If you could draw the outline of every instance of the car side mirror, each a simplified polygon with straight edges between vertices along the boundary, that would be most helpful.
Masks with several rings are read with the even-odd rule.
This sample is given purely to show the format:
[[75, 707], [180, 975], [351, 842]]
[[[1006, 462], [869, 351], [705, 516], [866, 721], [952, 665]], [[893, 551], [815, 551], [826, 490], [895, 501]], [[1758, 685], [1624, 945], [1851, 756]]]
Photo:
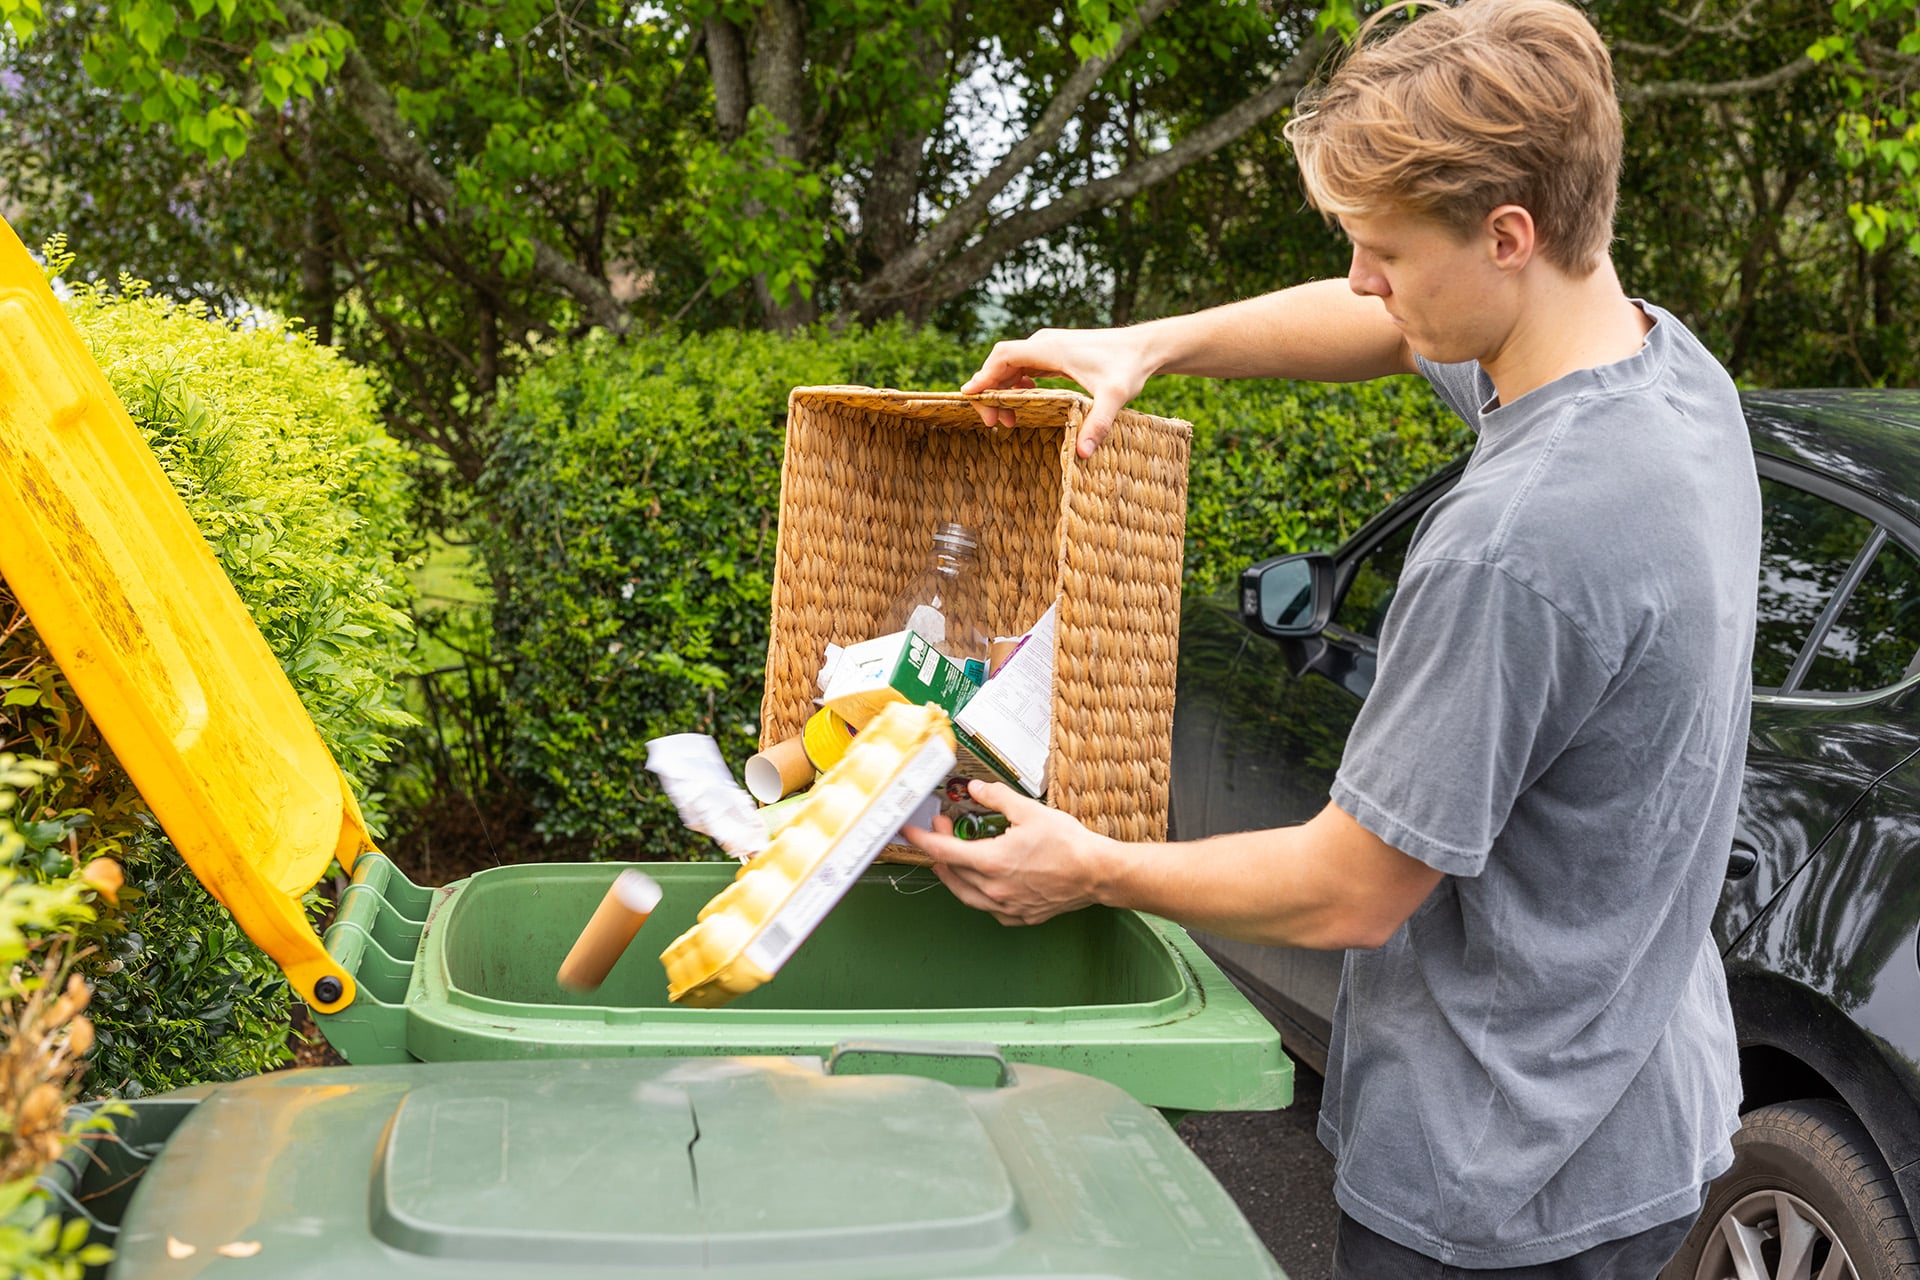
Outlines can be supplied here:
[[1282, 639], [1304, 639], [1318, 636], [1330, 621], [1334, 603], [1335, 585], [1334, 559], [1328, 553], [1310, 552], [1272, 558], [1250, 566], [1241, 574], [1240, 611], [1243, 623], [1258, 633]]

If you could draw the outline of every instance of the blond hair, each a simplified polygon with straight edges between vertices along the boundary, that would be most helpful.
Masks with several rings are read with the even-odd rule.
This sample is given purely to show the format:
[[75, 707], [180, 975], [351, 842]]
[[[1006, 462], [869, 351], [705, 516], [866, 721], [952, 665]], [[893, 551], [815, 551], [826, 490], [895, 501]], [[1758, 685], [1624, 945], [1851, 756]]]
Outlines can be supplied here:
[[[1328, 216], [1368, 216], [1396, 208], [1432, 217], [1465, 234], [1502, 203], [1522, 206], [1533, 216], [1543, 257], [1578, 278], [1597, 268], [1611, 239], [1621, 160], [1622, 129], [1609, 54], [1587, 17], [1563, 0], [1467, 0], [1453, 8], [1427, 0], [1412, 0], [1376, 14], [1363, 26], [1350, 53], [1324, 84], [1305, 92], [1283, 132], [1294, 148], [1310, 203]], [[1389, 16], [1424, 8], [1418, 19], [1388, 31]]]

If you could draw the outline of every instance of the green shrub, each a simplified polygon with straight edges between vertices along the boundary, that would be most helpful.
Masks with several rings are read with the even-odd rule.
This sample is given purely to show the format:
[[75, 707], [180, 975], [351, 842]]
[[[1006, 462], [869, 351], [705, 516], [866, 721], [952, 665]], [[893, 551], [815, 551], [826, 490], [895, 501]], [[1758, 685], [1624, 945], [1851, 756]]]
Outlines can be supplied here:
[[791, 337], [734, 330], [687, 338], [655, 336], [619, 345], [595, 341], [558, 353], [521, 381], [500, 407], [500, 440], [485, 483], [500, 517], [485, 547], [501, 595], [496, 611], [499, 653], [514, 665], [507, 693], [514, 771], [535, 797], [541, 834], [592, 851], [656, 857], [695, 856], [710, 844], [683, 831], [674, 810], [641, 769], [646, 739], [669, 732], [708, 731], [736, 761], [755, 746], [767, 632], [786, 393], [796, 385], [849, 382], [901, 386], [954, 386], [971, 370], [968, 355], [937, 335], [889, 327], [836, 335], [818, 332]]
[[[148, 296], [138, 282], [124, 281], [118, 293], [83, 285], [68, 301], [69, 314], [181, 495], [376, 823], [382, 810], [375, 772], [404, 716], [398, 682], [408, 670], [411, 642], [401, 561], [408, 544], [405, 454], [378, 426], [370, 379], [301, 333], [256, 316], [240, 324]], [[48, 837], [25, 863], [49, 880], [70, 873], [73, 848], [112, 854], [126, 864], [120, 908], [83, 929], [80, 940], [95, 948], [80, 967], [95, 989], [92, 1009], [98, 1033], [88, 1089], [130, 1095], [206, 1080], [233, 1078], [285, 1062], [289, 994], [283, 977], [184, 867], [5, 587], [0, 583], [0, 748], [47, 759], [57, 771], [33, 796], [35, 829]], [[69, 264], [56, 245], [51, 254], [54, 271]]]
[[1162, 378], [1151, 384], [1137, 402], [1141, 409], [1194, 423], [1183, 584], [1186, 593], [1210, 592], [1234, 585], [1241, 569], [1257, 558], [1306, 550], [1330, 550], [1393, 498], [1461, 452], [1472, 439], [1462, 420], [1434, 396], [1423, 379], [1405, 377], [1352, 385]]
[[[958, 387], [984, 355], [936, 334], [889, 327], [841, 334], [653, 336], [620, 345], [596, 341], [559, 352], [523, 379], [499, 407], [501, 438], [486, 481], [498, 518], [484, 547], [499, 588], [497, 652], [513, 665], [507, 692], [513, 772], [534, 798], [539, 830], [550, 840], [603, 855], [703, 857], [712, 844], [683, 831], [671, 806], [643, 770], [645, 740], [668, 732], [710, 732], [735, 766], [755, 747], [764, 668], [786, 393], [797, 384], [848, 383], [930, 389]], [[1454, 450], [1465, 434], [1416, 379], [1362, 388], [1166, 379], [1150, 388], [1140, 407], [1196, 422], [1185, 570], [1194, 590], [1226, 584], [1250, 558], [1299, 547], [1327, 546]]]
[[76, 289], [67, 311], [156, 454], [343, 769], [357, 784], [369, 821], [378, 823], [384, 810], [374, 783], [396, 729], [409, 722], [396, 693], [396, 680], [411, 669], [412, 635], [402, 561], [411, 542], [405, 451], [381, 427], [370, 376], [298, 331], [255, 316], [242, 325], [146, 295], [144, 284], [123, 280], [118, 296], [94, 285]]

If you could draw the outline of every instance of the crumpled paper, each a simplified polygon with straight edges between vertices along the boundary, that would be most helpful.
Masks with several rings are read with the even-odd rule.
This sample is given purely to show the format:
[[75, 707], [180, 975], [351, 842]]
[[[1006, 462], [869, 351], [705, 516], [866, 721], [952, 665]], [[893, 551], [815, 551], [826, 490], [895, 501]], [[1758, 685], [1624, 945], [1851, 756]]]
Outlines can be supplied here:
[[751, 796], [736, 782], [712, 736], [698, 734], [676, 734], [648, 741], [645, 767], [658, 778], [688, 829], [710, 836], [731, 855], [744, 861], [766, 850], [770, 843], [766, 827]]
[[839, 666], [844, 650], [842, 646], [829, 642], [825, 646], [823, 664], [817, 676], [817, 685], [818, 693], [812, 700], [815, 705], [822, 705], [824, 694]]

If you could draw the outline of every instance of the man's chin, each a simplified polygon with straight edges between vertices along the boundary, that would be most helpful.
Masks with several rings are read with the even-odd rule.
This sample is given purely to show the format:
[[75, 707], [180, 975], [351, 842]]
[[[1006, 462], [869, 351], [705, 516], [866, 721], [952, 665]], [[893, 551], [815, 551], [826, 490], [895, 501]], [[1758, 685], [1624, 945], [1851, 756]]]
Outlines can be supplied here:
[[1432, 364], [1449, 364], [1464, 363], [1477, 358], [1472, 352], [1447, 346], [1408, 332], [1406, 338], [1407, 345], [1414, 355]]

